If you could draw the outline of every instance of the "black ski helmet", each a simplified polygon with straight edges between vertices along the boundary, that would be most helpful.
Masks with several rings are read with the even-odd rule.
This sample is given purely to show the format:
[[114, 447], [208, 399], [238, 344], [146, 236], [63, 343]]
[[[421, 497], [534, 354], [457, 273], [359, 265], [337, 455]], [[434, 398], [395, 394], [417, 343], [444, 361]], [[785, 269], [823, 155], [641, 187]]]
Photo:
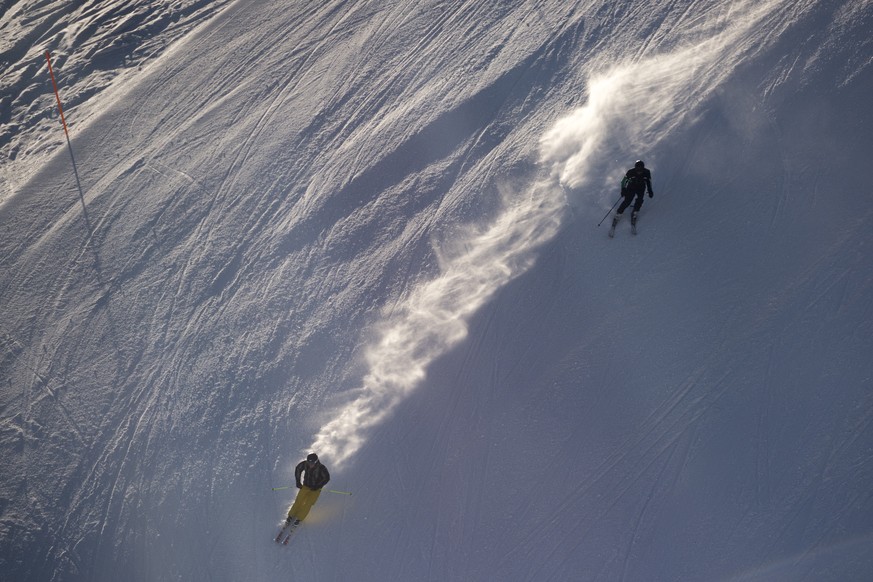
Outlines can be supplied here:
[[645, 166], [644, 162], [641, 160], [637, 160], [635, 163], [635, 168], [644, 168]]
[[307, 457], [306, 461], [313, 462], [313, 463], [318, 461], [318, 457], [317, 454], [313, 453], [310, 453]]

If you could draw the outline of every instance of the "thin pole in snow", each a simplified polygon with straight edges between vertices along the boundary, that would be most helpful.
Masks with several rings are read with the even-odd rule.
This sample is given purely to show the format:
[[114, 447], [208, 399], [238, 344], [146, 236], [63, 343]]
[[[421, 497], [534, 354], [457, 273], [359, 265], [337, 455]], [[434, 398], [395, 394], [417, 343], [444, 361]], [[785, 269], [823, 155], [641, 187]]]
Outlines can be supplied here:
[[[347, 495], [352, 495], [352, 492], [336, 490], [324, 490], [327, 492], [336, 494]], [[290, 489], [294, 486], [282, 486], [278, 487], [273, 487], [270, 489], [274, 491], [281, 490], [285, 490]]]
[[89, 234], [93, 234], [84, 199], [84, 196], [70, 139], [69, 134], [55, 77], [53, 71], [50, 54], [47, 49], [45, 55], [48, 65], [50, 75], [65, 135], [72, 162], [73, 169], [86, 223]]
[[50, 75], [59, 110], [62, 123], [68, 143], [69, 143], [69, 134], [63, 111], [56, 80], [54, 75], [49, 51], [46, 51], [45, 54], [48, 65]]
[[597, 225], [598, 227], [605, 221], [608, 216], [620, 201], [622, 200], [623, 196], [620, 196], [619, 198], [613, 205], [603, 218]]

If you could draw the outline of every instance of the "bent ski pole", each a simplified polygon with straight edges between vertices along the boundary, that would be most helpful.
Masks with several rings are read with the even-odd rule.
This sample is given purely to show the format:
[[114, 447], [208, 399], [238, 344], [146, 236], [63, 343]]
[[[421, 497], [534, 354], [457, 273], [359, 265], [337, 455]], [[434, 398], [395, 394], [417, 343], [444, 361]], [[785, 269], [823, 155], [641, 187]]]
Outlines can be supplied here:
[[603, 218], [597, 225], [598, 227], [605, 221], [608, 216], [615, 208], [621, 200], [622, 200], [623, 196], [620, 196], [619, 198], [613, 205]]

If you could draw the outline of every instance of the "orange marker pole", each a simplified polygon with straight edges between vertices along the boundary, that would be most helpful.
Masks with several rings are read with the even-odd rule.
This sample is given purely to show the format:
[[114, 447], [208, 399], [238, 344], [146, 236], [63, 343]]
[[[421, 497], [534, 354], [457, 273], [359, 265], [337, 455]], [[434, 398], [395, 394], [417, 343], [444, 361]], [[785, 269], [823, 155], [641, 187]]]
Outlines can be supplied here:
[[60, 114], [72, 163], [74, 173], [85, 220], [89, 233], [93, 234], [93, 230], [88, 216], [84, 198], [84, 194], [82, 188], [68, 130], [64, 115], [56, 81], [53, 72], [50, 55], [48, 49], [45, 54]]
[[48, 65], [49, 71], [53, 86], [54, 92], [56, 96], [58, 106], [62, 122], [67, 139], [69, 142], [69, 136], [67, 127], [57, 86], [51, 63], [50, 52], [46, 50], [45, 54]]

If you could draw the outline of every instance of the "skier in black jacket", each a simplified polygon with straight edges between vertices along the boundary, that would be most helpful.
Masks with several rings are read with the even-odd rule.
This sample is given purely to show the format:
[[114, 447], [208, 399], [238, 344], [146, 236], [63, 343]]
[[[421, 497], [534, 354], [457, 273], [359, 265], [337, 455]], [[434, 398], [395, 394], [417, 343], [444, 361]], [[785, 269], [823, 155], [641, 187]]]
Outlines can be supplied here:
[[[296, 486], [300, 490], [288, 514], [287, 523], [299, 522], [304, 520], [320, 495], [322, 489], [330, 480], [329, 470], [319, 462], [318, 456], [314, 453], [310, 453], [305, 460], [300, 462], [295, 469]], [[303, 477], [301, 482], [301, 474]]]
[[618, 208], [612, 224], [613, 230], [619, 221], [624, 211], [633, 203], [633, 209], [631, 217], [632, 223], [635, 226], [638, 213], [644, 201], [644, 195], [646, 191], [651, 199], [653, 196], [653, 192], [651, 178], [651, 172], [646, 168], [643, 160], [637, 160], [634, 167], [628, 170], [622, 181], [621, 195], [625, 198]]

